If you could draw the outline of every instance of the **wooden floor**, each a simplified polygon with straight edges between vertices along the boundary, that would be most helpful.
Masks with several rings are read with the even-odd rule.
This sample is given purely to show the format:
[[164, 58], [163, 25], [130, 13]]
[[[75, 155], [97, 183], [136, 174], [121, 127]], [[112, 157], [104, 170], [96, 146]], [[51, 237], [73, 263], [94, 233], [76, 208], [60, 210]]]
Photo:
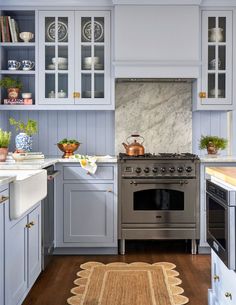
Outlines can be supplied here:
[[23, 304], [24, 305], [66, 305], [67, 298], [71, 296], [70, 289], [74, 286], [73, 281], [76, 277], [76, 273], [80, 270], [80, 265], [87, 261], [98, 261], [106, 263], [117, 261], [131, 263], [129, 262], [141, 261], [151, 263], [162, 261], [172, 262], [177, 265], [176, 269], [180, 274], [182, 281], [181, 287], [185, 290], [184, 295], [190, 299], [189, 305], [207, 305], [207, 291], [210, 286], [210, 255], [190, 255], [189, 246], [183, 241], [175, 241], [171, 242], [161, 241], [128, 241], [126, 248], [126, 255], [86, 256], [54, 256], [52, 262], [40, 276]]

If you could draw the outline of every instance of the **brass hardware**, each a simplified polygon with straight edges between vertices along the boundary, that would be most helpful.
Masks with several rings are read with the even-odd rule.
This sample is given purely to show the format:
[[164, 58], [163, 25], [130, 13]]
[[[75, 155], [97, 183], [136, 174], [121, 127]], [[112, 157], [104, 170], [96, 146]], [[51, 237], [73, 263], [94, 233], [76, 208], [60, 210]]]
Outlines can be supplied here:
[[111, 193], [113, 191], [110, 189], [108, 189], [107, 192]]
[[73, 98], [80, 98], [80, 92], [73, 92]]
[[214, 281], [219, 281], [220, 279], [218, 275], [214, 275], [213, 277]]
[[200, 98], [206, 98], [207, 96], [206, 92], [200, 92], [199, 95]]
[[0, 200], [0, 204], [8, 200], [10, 198], [6, 196], [1, 196]]
[[231, 301], [232, 299], [232, 294], [230, 292], [226, 292], [225, 295], [225, 297], [230, 298]]
[[29, 227], [30, 229], [32, 225], [30, 224], [32, 223], [28, 223], [28, 225], [27, 223], [25, 227], [29, 229]]
[[34, 220], [33, 222], [32, 220], [30, 223], [31, 226], [34, 226], [35, 224]]

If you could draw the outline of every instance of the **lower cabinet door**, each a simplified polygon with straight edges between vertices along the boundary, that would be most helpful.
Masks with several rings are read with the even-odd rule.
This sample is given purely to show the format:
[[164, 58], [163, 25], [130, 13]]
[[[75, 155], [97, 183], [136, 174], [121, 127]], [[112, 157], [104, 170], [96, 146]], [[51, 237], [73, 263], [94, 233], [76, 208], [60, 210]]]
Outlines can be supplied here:
[[24, 295], [27, 290], [27, 230], [26, 226], [27, 222], [27, 215], [18, 222], [13, 226], [7, 230], [5, 237], [5, 299], [6, 305], [15, 305], [19, 303], [22, 299]]
[[4, 304], [4, 205], [2, 204], [0, 204], [0, 304]]
[[41, 206], [39, 206], [31, 212], [28, 216], [28, 222], [29, 226], [28, 233], [28, 287], [31, 287], [34, 283], [41, 271]]
[[94, 184], [64, 184], [64, 242], [72, 242], [79, 243], [79, 246], [86, 247], [107, 246], [114, 241], [114, 202], [113, 183], [99, 184], [92, 183]]

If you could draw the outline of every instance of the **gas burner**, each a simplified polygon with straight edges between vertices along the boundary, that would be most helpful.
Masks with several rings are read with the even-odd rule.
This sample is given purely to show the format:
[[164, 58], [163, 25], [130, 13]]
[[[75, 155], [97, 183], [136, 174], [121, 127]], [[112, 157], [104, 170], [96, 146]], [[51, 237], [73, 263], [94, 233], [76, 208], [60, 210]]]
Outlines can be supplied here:
[[147, 153], [143, 155], [135, 156], [130, 156], [124, 153], [120, 153], [119, 155], [119, 159], [122, 160], [129, 160], [127, 159], [134, 160], [138, 160], [136, 159], [143, 160], [166, 160], [172, 160], [176, 159], [177, 160], [183, 159], [184, 160], [197, 160], [200, 158], [196, 155], [191, 153], [161, 153], [155, 154]]

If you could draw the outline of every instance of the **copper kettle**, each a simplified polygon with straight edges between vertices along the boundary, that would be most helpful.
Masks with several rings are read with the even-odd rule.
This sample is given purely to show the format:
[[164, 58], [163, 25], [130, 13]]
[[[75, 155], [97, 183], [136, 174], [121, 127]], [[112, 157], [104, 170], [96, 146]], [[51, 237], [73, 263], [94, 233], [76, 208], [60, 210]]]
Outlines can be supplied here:
[[[124, 143], [122, 143], [126, 150], [126, 154], [130, 156], [135, 156], [144, 155], [145, 151], [144, 146], [142, 145], [144, 141], [144, 138], [142, 136], [138, 135], [134, 134], [136, 135], [133, 135], [129, 136], [126, 140], [128, 144]], [[129, 143], [128, 140], [132, 138], [140, 138], [142, 139], [142, 142], [140, 143], [135, 139], [134, 140], [132, 143]]]

